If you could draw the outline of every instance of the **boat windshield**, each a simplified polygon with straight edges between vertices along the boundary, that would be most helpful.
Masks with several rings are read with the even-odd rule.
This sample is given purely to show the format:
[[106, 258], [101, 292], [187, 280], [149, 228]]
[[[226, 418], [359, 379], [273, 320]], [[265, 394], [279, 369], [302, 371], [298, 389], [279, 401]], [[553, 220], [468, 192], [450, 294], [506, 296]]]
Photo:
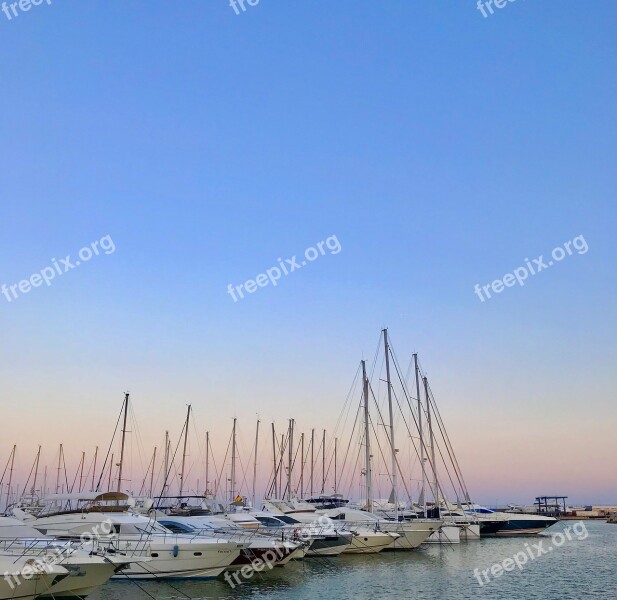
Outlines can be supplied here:
[[276, 518], [283, 522], [287, 524], [296, 524], [300, 523], [299, 521], [289, 516], [285, 515], [276, 515]]
[[191, 525], [184, 523], [179, 523], [171, 521], [164, 521], [160, 523], [168, 530], [174, 533], [179, 534], [193, 533], [197, 531], [197, 529]]
[[[154, 533], [159, 534], [169, 534], [170, 530], [163, 526], [159, 523], [153, 521], [147, 524], [140, 524], [134, 526], [138, 533], [143, 534], [150, 534]], [[129, 527], [131, 526], [121, 525], [121, 533], [125, 533], [125, 527]]]
[[281, 520], [279, 514], [275, 519], [274, 517], [262, 516], [256, 517], [259, 522], [264, 526], [269, 527], [282, 527], [286, 524]]

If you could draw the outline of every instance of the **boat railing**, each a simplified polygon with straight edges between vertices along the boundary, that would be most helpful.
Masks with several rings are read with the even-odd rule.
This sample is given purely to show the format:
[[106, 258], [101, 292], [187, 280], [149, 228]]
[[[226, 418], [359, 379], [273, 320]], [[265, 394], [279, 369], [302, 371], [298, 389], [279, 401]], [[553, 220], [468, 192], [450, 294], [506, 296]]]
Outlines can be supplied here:
[[62, 542], [56, 539], [42, 538], [24, 538], [20, 537], [12, 538], [7, 537], [5, 538], [0, 538], [0, 556], [4, 553], [9, 556], [48, 557], [54, 557], [54, 562], [61, 563], [63, 559], [71, 555], [76, 551], [81, 549], [82, 544], [71, 542]]

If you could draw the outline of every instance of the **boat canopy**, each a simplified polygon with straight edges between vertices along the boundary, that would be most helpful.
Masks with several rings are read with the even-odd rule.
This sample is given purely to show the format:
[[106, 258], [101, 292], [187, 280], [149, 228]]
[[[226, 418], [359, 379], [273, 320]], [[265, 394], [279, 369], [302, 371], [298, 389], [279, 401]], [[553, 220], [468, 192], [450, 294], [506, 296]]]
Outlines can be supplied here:
[[59, 502], [72, 501], [95, 502], [109, 502], [113, 501], [126, 502], [131, 498], [127, 494], [120, 492], [80, 492], [82, 493], [62, 494], [53, 494], [45, 497], [45, 502]]

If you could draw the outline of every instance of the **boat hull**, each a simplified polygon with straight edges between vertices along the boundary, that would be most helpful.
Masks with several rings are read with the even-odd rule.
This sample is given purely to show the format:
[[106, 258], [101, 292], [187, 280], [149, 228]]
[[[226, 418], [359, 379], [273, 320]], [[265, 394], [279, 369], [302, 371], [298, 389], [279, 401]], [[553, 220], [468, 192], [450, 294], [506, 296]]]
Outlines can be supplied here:
[[222, 574], [240, 555], [243, 545], [235, 543], [224, 543], [204, 544], [200, 543], [180, 544], [173, 546], [168, 543], [148, 543], [146, 548], [135, 549], [116, 543], [116, 552], [120, 551], [122, 555], [137, 560], [141, 557], [151, 558], [148, 563], [134, 563], [117, 574], [113, 579], [210, 579], [215, 578]]
[[444, 525], [437, 531], [430, 535], [426, 542], [428, 544], [459, 544], [461, 541], [461, 527], [454, 525]]
[[92, 594], [102, 587], [115, 574], [117, 567], [112, 563], [108, 563], [104, 562], [100, 559], [96, 561], [90, 560], [85, 560], [80, 557], [79, 562], [71, 561], [71, 559], [61, 561], [59, 564], [69, 572], [68, 576], [57, 583], [51, 586], [47, 593], [41, 595], [41, 598], [61, 598], [65, 597], [76, 598], [84, 598]]
[[496, 533], [504, 527], [505, 523], [504, 521], [494, 520], [480, 520], [480, 534], [482, 537], [495, 535]]
[[481, 528], [480, 524], [474, 523], [469, 523], [461, 525], [460, 533], [460, 537], [461, 541], [469, 542], [470, 541], [476, 541], [481, 539]]
[[337, 556], [343, 553], [346, 549], [350, 547], [352, 540], [351, 536], [343, 536], [327, 535], [329, 536], [316, 537], [306, 553], [306, 557], [327, 556]]
[[533, 522], [525, 523], [517, 523], [512, 526], [512, 522], [508, 522], [505, 526], [498, 530], [495, 535], [498, 537], [503, 537], [536, 535], [546, 530], [552, 524], [538, 526], [538, 524]]
[[346, 554], [372, 554], [380, 552], [388, 547], [398, 539], [398, 534], [383, 532], [377, 532], [363, 533], [360, 531], [353, 537], [351, 545], [343, 552]]
[[0, 558], [0, 571], [3, 575], [0, 579], [0, 599], [21, 600], [33, 600], [48, 592], [55, 585], [59, 583], [68, 576], [67, 570], [57, 565], [49, 565], [43, 572], [35, 559], [27, 556], [12, 556], [3, 554]]
[[380, 522], [380, 529], [386, 532], [398, 534], [400, 537], [393, 541], [385, 550], [413, 550], [421, 545], [436, 531], [441, 527], [442, 522], [438, 521], [412, 521], [410, 522]]

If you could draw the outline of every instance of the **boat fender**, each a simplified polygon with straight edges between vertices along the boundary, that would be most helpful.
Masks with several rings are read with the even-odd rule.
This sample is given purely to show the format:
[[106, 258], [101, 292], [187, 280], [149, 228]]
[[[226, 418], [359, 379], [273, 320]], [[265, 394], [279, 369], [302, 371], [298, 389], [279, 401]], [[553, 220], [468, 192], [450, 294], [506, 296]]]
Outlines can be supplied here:
[[179, 547], [178, 545], [174, 545], [173, 547], [172, 554], [174, 558], [177, 558], [179, 554]]

